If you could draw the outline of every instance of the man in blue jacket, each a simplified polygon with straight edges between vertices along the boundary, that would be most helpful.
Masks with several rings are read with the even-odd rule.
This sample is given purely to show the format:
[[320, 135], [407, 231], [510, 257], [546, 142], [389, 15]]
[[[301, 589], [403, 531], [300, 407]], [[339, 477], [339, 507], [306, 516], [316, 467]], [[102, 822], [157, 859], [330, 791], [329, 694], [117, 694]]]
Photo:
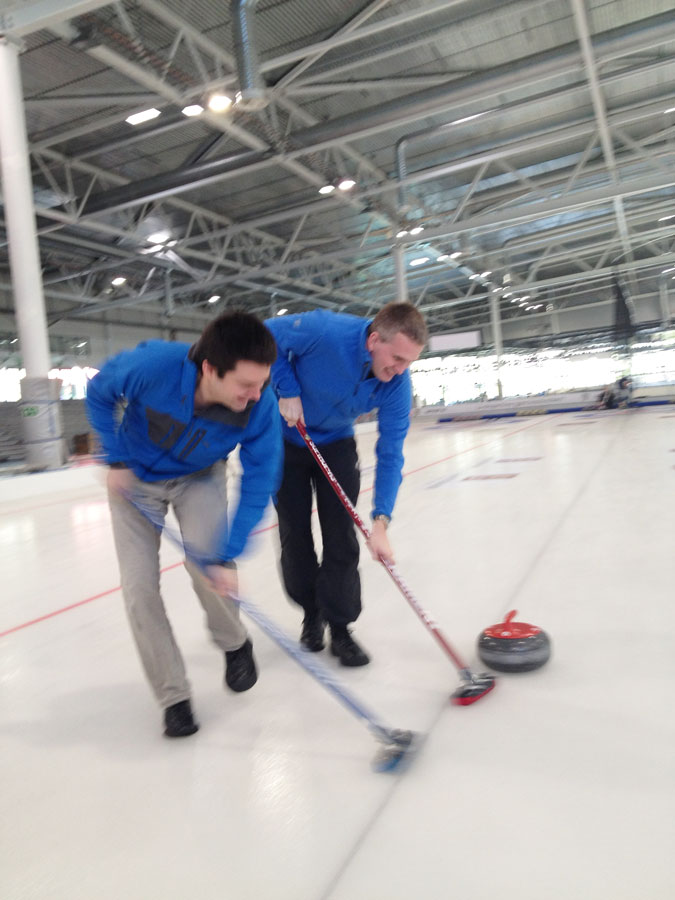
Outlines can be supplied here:
[[[355, 621], [361, 612], [361, 592], [358, 568], [359, 546], [352, 521], [318, 466], [295, 426], [301, 420], [351, 502], [356, 504], [361, 483], [353, 425], [359, 415], [378, 408], [378, 434], [370, 548], [373, 557], [394, 560], [386, 532], [402, 478], [403, 442], [408, 430], [411, 400], [410, 364], [418, 358], [428, 337], [425, 322], [418, 310], [408, 303], [389, 303], [371, 320], [320, 310], [266, 321], [277, 342], [278, 354], [272, 369], [272, 381], [285, 423], [283, 480], [276, 499], [280, 533], [282, 577], [287, 594], [305, 610], [300, 642], [313, 653], [324, 648], [324, 622], [331, 628], [331, 652], [346, 666], [367, 665], [369, 657], [353, 638], [347, 626]], [[314, 489], [323, 544], [322, 561], [317, 559], [310, 527]]]
[[[133, 634], [147, 678], [163, 711], [166, 736], [184, 737], [197, 731], [184, 664], [160, 595], [159, 532], [125, 497], [130, 496], [162, 523], [171, 504], [185, 543], [203, 559], [210, 559], [205, 578], [189, 560], [185, 563], [214, 641], [225, 653], [225, 683], [234, 691], [246, 691], [258, 680], [251, 644], [232, 597], [238, 591], [234, 560], [242, 553], [250, 533], [262, 517], [280, 476], [281, 430], [275, 397], [267, 384], [276, 349], [272, 335], [256, 317], [243, 312], [230, 312], [210, 322], [195, 345], [151, 340], [111, 358], [89, 384], [87, 398], [88, 417], [98, 433], [109, 469], [107, 482], [113, 529], [125, 603]], [[239, 445], [242, 473], [238, 506], [228, 528], [225, 468], [227, 456]], [[117, 415], [119, 403], [126, 407], [120, 424]]]

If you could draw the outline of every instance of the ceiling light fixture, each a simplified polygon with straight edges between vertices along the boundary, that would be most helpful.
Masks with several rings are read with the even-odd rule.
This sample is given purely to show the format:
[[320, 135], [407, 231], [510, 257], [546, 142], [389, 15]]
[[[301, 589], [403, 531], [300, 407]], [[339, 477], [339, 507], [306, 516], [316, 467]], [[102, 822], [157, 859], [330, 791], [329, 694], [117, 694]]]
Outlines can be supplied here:
[[410, 229], [410, 234], [412, 235], [416, 235], [423, 232], [424, 230], [423, 226], [416, 226]]
[[339, 182], [337, 186], [340, 190], [345, 191], [351, 190], [355, 186], [356, 182], [352, 179], [348, 177], [343, 177]]
[[122, 285], [126, 283], [127, 278], [122, 276], [118, 276], [114, 278], [113, 278], [111, 282], [112, 285], [117, 287]]
[[409, 233], [406, 229], [401, 229], [401, 230], [397, 232], [396, 236], [397, 238], [401, 238], [405, 236]]
[[163, 230], [152, 233], [146, 239], [148, 243], [155, 244], [163, 244], [169, 240], [171, 236], [171, 232], [167, 230]]
[[318, 192], [323, 195], [329, 195], [335, 191], [335, 185], [328, 183], [320, 187]]
[[669, 215], [659, 218], [658, 221], [661, 222], [668, 221], [675, 218], [675, 214], [671, 214], [673, 215]]
[[410, 261], [409, 266], [414, 267], [419, 266], [429, 262], [429, 257], [420, 257]]
[[277, 316], [280, 316], [285, 314], [289, 311], [288, 310], [287, 308], [283, 308], [277, 311]]
[[205, 109], [199, 104], [192, 104], [186, 106], [181, 110], [183, 115], [187, 117], [194, 117], [200, 115]]
[[437, 262], [442, 262], [447, 260], [451, 257], [447, 254], [442, 254], [437, 257]]
[[137, 125], [155, 118], [161, 114], [159, 109], [151, 108], [128, 116], [125, 120], [129, 125]]
[[208, 303], [211, 304], [215, 303], [220, 300], [220, 295], [212, 295], [212, 296], [208, 298]]
[[462, 254], [462, 252], [460, 251], [454, 251], [450, 256], [451, 259], [455, 259], [459, 258]]
[[222, 93], [215, 93], [208, 98], [208, 106], [211, 111], [218, 113], [223, 112], [230, 108], [233, 102], [231, 97], [229, 95]]

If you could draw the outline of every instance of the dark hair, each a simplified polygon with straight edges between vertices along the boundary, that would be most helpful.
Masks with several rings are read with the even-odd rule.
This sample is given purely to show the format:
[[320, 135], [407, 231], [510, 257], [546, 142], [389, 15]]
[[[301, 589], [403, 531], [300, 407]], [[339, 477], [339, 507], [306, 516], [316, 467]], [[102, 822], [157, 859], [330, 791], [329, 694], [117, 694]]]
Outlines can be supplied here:
[[417, 308], [407, 302], [391, 302], [380, 309], [369, 327], [369, 332], [377, 331], [386, 342], [393, 339], [397, 333], [401, 333], [417, 344], [424, 345], [428, 337], [427, 327], [424, 318]]
[[222, 377], [229, 371], [233, 370], [241, 359], [270, 366], [276, 359], [277, 353], [275, 340], [262, 321], [252, 314], [239, 310], [233, 310], [223, 314], [209, 323], [198, 340], [192, 347], [189, 355], [201, 372], [204, 359], [217, 369], [218, 377]]

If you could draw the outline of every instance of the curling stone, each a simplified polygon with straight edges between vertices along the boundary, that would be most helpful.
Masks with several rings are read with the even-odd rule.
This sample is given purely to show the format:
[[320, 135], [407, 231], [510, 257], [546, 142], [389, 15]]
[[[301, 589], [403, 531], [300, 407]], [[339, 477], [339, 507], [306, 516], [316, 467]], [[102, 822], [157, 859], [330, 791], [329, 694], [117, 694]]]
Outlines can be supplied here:
[[503, 622], [490, 626], [481, 633], [477, 643], [478, 654], [483, 663], [496, 671], [505, 672], [520, 672], [531, 671], [541, 667], [547, 662], [551, 654], [551, 645], [548, 635], [537, 626], [523, 622], [513, 621], [518, 610], [511, 610]]

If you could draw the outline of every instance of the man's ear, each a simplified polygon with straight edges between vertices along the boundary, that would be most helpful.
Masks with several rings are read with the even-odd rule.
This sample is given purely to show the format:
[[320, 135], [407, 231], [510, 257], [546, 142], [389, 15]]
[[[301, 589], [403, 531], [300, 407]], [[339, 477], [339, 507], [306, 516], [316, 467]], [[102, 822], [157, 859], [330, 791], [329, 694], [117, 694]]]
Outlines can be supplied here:
[[371, 353], [373, 349], [381, 339], [379, 334], [377, 331], [373, 331], [368, 334], [366, 345], [366, 349]]
[[202, 362], [201, 372], [202, 376], [206, 377], [207, 376], [213, 373], [215, 367], [205, 359]]

